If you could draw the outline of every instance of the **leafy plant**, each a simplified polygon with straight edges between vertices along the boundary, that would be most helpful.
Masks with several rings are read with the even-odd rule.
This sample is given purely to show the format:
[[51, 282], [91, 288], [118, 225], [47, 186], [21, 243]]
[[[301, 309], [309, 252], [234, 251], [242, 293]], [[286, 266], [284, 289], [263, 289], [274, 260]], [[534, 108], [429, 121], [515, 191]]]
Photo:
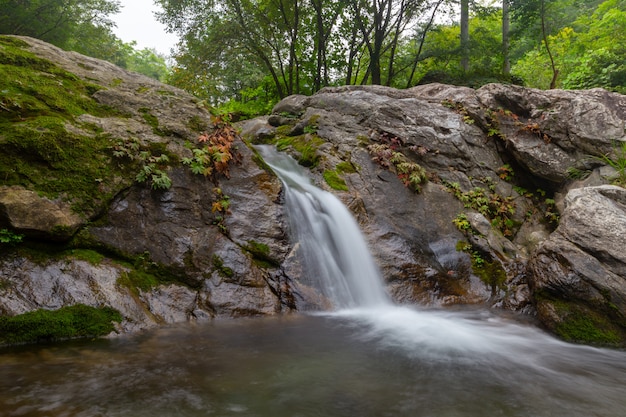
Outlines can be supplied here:
[[461, 231], [465, 232], [471, 230], [471, 224], [466, 214], [462, 213], [459, 213], [452, 221], [455, 226]]
[[202, 146], [199, 148], [192, 148], [192, 157], [187, 157], [182, 159], [183, 164], [189, 166], [192, 172], [197, 175], [203, 175], [211, 178], [215, 184], [220, 175], [230, 179], [230, 173], [229, 169], [232, 162], [239, 162], [241, 157], [234, 145], [234, 141], [238, 137], [238, 133], [230, 123], [227, 116], [221, 115], [212, 117], [213, 130], [209, 133], [205, 132], [198, 136], [198, 141]]
[[25, 235], [17, 234], [7, 229], [2, 228], [4, 229], [0, 229], [0, 246], [5, 245], [12, 246], [22, 242]]
[[149, 181], [151, 184], [152, 189], [169, 189], [173, 183], [164, 170], [167, 168], [167, 164], [169, 161], [169, 157], [164, 154], [158, 156], [152, 155], [145, 151], [140, 153], [140, 158], [144, 164], [136, 177], [136, 181], [141, 183]]
[[408, 159], [399, 149], [404, 144], [400, 138], [384, 133], [377, 138], [383, 142], [368, 145], [367, 148], [374, 162], [387, 169], [394, 171], [403, 184], [409, 188], [417, 192], [421, 192], [421, 185], [428, 181], [428, 176], [425, 170], [418, 164]]
[[503, 166], [499, 167], [497, 171], [500, 178], [501, 179], [505, 181], [509, 182], [513, 180], [514, 172], [512, 168], [509, 164], [504, 164]]
[[230, 205], [230, 197], [226, 195], [222, 192], [221, 188], [214, 188], [214, 192], [215, 192], [217, 196], [217, 200], [212, 204], [212, 212], [216, 212], [226, 214], [228, 214]]
[[451, 192], [463, 203], [465, 208], [476, 210], [490, 220], [493, 227], [501, 231], [503, 235], [508, 237], [512, 236], [517, 225], [513, 218], [515, 211], [515, 204], [512, 196], [504, 197], [492, 191], [480, 187], [476, 187], [466, 192], [462, 191], [458, 183], [444, 183], [450, 192]]
[[616, 142], [613, 144], [614, 150], [613, 155], [605, 154], [597, 158], [601, 161], [607, 164], [616, 170], [618, 176], [614, 183], [615, 184], [626, 188], [626, 142], [622, 142], [620, 143]]

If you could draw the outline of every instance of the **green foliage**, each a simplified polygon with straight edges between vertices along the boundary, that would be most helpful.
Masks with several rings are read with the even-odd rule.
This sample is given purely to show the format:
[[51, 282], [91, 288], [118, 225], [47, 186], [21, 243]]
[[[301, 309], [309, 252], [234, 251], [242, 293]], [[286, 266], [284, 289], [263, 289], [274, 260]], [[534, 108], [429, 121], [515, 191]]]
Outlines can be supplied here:
[[80, 38], [82, 34], [89, 33], [94, 34], [94, 29], [101, 28], [109, 32], [114, 23], [107, 17], [120, 11], [120, 6], [117, 1], [109, 0], [69, 0], [61, 1], [31, 0], [26, 2], [18, 0], [4, 0], [2, 6], [2, 13], [0, 17], [0, 33], [7, 34], [23, 35], [41, 39], [61, 47], [71, 46], [73, 39]]
[[4, 229], [0, 229], [0, 247], [5, 246], [13, 246], [17, 244], [22, 242], [24, 235], [15, 233], [7, 229], [3, 228]]
[[325, 170], [323, 174], [324, 179], [329, 186], [333, 189], [341, 191], [348, 191], [348, 188], [343, 178], [341, 178], [339, 173], [335, 170]]
[[600, 160], [615, 169], [618, 175], [614, 182], [614, 184], [624, 187], [626, 187], [626, 142], [617, 143], [617, 142], [613, 144], [614, 150], [613, 155], [605, 154], [598, 158]]
[[[460, 213], [453, 219], [453, 223], [459, 230], [463, 232], [467, 232], [471, 230], [472, 228], [471, 224], [466, 214], [464, 213]], [[458, 249], [456, 250], [460, 250], [462, 249]]]
[[[546, 16], [549, 30], [548, 42], [559, 73], [556, 86], [569, 89], [582, 89], [601, 87], [614, 91], [622, 92], [626, 91], [626, 68], [623, 58], [626, 48], [626, 9], [622, 0], [616, 0], [580, 2], [561, 0], [550, 0]], [[550, 66], [549, 57], [545, 48], [537, 48], [526, 51], [513, 67], [513, 72], [524, 78], [530, 87], [547, 88], [553, 75]]]
[[225, 266], [222, 258], [217, 255], [214, 254], [212, 258], [212, 263], [214, 268], [218, 273], [218, 274], [224, 278], [232, 278], [234, 275], [234, 271], [230, 268]]
[[0, 316], [0, 344], [16, 344], [46, 342], [75, 338], [97, 337], [109, 334], [115, 330], [113, 322], [122, 322], [122, 317], [119, 312], [109, 307], [96, 308], [79, 304], [72, 306], [64, 307], [58, 310], [38, 310], [15, 316]]
[[476, 187], [466, 192], [462, 191], [459, 184], [446, 182], [447, 189], [451, 192], [463, 203], [465, 208], [472, 209], [477, 211], [490, 220], [493, 227], [501, 231], [504, 236], [509, 237], [513, 236], [518, 225], [513, 219], [515, 212], [515, 205], [513, 197], [504, 197], [494, 192], [492, 188], [487, 189], [480, 187]]

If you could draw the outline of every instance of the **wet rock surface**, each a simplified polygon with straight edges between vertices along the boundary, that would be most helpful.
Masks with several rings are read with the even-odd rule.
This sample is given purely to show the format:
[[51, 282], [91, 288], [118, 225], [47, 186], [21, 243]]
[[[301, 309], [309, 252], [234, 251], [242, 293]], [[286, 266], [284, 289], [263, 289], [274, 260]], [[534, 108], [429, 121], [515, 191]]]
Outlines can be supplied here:
[[[8, 315], [75, 304], [113, 307], [124, 315], [119, 331], [131, 331], [164, 323], [269, 314], [327, 307], [316, 291], [305, 284], [296, 244], [290, 240], [279, 180], [264, 166], [249, 143], [276, 143], [307, 166], [316, 185], [336, 194], [351, 210], [364, 233], [392, 297], [399, 303], [439, 306], [474, 304], [513, 310], [537, 316], [545, 327], [569, 340], [625, 344], [626, 288], [623, 250], [626, 224], [624, 189], [608, 185], [618, 174], [602, 157], [620, 158], [618, 144], [626, 140], [626, 97], [601, 90], [577, 91], [543, 91], [493, 84], [476, 90], [438, 84], [399, 90], [378, 86], [327, 87], [311, 97], [291, 96], [278, 103], [271, 116], [241, 123], [241, 137], [234, 142], [237, 155], [226, 176], [198, 176], [180, 161], [193, 155], [188, 144], [215, 128], [210, 113], [196, 99], [179, 90], [101, 62], [24, 37], [31, 52], [103, 87], [92, 95], [98, 103], [116, 108], [125, 116], [80, 115], [74, 130], [96, 125], [113, 142], [134, 143], [169, 154], [171, 163], [164, 168], [172, 184], [165, 190], [135, 181], [137, 166], [97, 186], [113, 196], [100, 200], [93, 210], [76, 213], [61, 192], [57, 199], [41, 196], [27, 186], [0, 186], [0, 225], [25, 235], [24, 245], [0, 247], [0, 313]], [[591, 326], [592, 337], [568, 331], [571, 323]]]

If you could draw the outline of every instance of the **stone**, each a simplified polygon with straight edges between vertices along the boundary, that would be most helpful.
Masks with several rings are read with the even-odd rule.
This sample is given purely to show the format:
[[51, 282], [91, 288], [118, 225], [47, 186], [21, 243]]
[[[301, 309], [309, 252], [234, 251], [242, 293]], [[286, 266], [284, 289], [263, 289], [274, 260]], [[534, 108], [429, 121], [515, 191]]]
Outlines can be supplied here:
[[[312, 287], [300, 260], [298, 242], [291, 241], [280, 182], [248, 142], [267, 143], [286, 133], [321, 143], [314, 151], [319, 160], [309, 168], [312, 182], [337, 195], [353, 213], [380, 268], [388, 292], [396, 302], [432, 306], [474, 304], [536, 316], [544, 327], [569, 340], [626, 346], [626, 258], [622, 252], [626, 242], [626, 190], [609, 184], [621, 174], [603, 160], [605, 154], [617, 159], [616, 146], [626, 140], [626, 96], [597, 89], [584, 91], [538, 90], [494, 83], [477, 89], [430, 83], [405, 90], [381, 86], [326, 87], [312, 96], [293, 95], [277, 103], [271, 115], [240, 123], [242, 137], [235, 139], [235, 158], [224, 175], [195, 175], [181, 162], [193, 154], [187, 147], [215, 129], [210, 114], [197, 99], [182, 91], [100, 61], [59, 49], [38, 40], [21, 38], [30, 45], [29, 51], [100, 87], [92, 96], [100, 103], [116, 108], [124, 117], [82, 114], [68, 131], [85, 134], [85, 125], [95, 126], [110, 140], [136, 144], [169, 155], [172, 162], [163, 169], [173, 184], [166, 190], [135, 181], [137, 166], [130, 161], [110, 160], [128, 169], [98, 187], [112, 197], [97, 201], [89, 212], [75, 214], [65, 197], [47, 198], [37, 194], [35, 186], [0, 187], [0, 225], [31, 239], [37, 239], [61, 255], [35, 262], [17, 248], [0, 247], [0, 313], [11, 316], [40, 308], [53, 309], [78, 303], [116, 308], [125, 317], [117, 330], [127, 332], [167, 323], [326, 309], [330, 304]], [[471, 262], [477, 256], [505, 275], [502, 283], [487, 283]], [[335, 171], [347, 185], [348, 191], [335, 190], [323, 179], [327, 171]], [[76, 249], [96, 252], [104, 259], [88, 262], [73, 253]], [[155, 281], [141, 288], [128, 284], [129, 273]], [[592, 329], [587, 336], [570, 332], [577, 324]], [[425, 172], [420, 182], [408, 174]], [[296, 157], [300, 152], [291, 145], [288, 150]]]

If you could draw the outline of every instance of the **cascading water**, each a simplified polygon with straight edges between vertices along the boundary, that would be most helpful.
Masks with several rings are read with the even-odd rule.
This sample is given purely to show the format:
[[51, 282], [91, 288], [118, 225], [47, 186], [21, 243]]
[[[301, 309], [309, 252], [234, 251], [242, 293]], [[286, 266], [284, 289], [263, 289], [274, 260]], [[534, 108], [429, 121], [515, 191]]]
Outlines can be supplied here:
[[432, 360], [448, 359], [452, 356], [469, 355], [473, 361], [479, 360], [479, 356], [489, 355], [490, 360], [497, 356], [524, 366], [534, 366], [537, 359], [536, 347], [542, 346], [546, 349], [558, 349], [568, 345], [530, 326], [493, 316], [490, 312], [459, 312], [427, 310], [411, 307], [394, 305], [388, 298], [384, 290], [382, 277], [370, 254], [358, 226], [348, 210], [335, 196], [312, 185], [304, 169], [292, 158], [267, 145], [256, 147], [265, 160], [274, 170], [285, 185], [287, 208], [295, 238], [300, 246], [308, 275], [318, 280], [322, 292], [333, 301], [337, 310], [327, 314], [336, 318], [347, 318], [351, 324], [367, 330], [366, 337], [370, 337], [379, 344], [402, 349], [411, 354], [418, 348], [421, 355], [429, 355]]
[[[216, 320], [210, 323], [168, 327], [129, 337], [0, 350], [0, 416], [31, 416], [236, 417], [243, 416], [276, 417], [380, 417], [483, 417], [488, 416], [531, 417], [616, 417], [625, 415], [626, 352], [573, 345], [558, 341], [530, 325], [482, 310], [427, 310], [393, 305], [384, 293], [379, 273], [350, 214], [333, 196], [314, 188], [296, 163], [270, 149], [260, 149], [266, 159], [287, 184], [288, 208], [303, 251], [308, 257], [308, 275], [321, 278], [326, 293], [338, 310], [322, 314], [277, 316], [244, 320]], [[431, 248], [441, 262], [456, 262], [440, 251], [436, 244]]]
[[319, 283], [319, 290], [339, 309], [362, 307], [374, 308], [384, 306], [390, 303], [382, 285], [382, 279], [377, 266], [373, 261], [358, 225], [346, 207], [332, 194], [312, 185], [303, 168], [293, 159], [285, 154], [281, 154], [268, 145], [262, 145], [257, 147], [264, 159], [278, 175], [285, 185], [286, 200], [292, 232], [300, 247], [306, 269], [309, 276], [314, 276]]

